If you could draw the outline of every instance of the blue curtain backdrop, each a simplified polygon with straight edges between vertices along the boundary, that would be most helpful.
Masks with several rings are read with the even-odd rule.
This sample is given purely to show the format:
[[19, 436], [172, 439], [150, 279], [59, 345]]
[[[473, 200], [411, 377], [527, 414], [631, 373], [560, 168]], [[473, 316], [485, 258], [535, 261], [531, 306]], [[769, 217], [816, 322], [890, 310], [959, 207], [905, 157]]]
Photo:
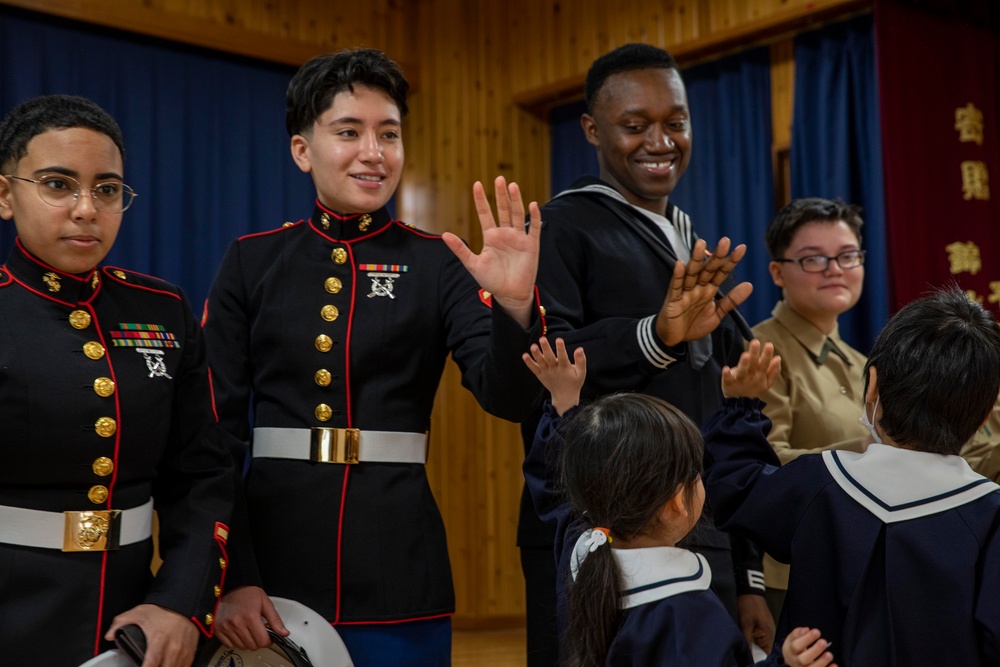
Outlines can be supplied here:
[[[740, 309], [751, 325], [768, 317], [779, 294], [767, 271], [768, 257], [763, 242], [764, 230], [775, 212], [771, 154], [770, 67], [768, 49], [759, 48], [683, 70], [692, 119], [693, 147], [691, 163], [671, 197], [672, 201], [691, 215], [697, 233], [712, 245], [723, 235], [748, 246], [747, 255], [737, 270], [737, 279], [751, 281], [755, 292]], [[583, 174], [599, 175], [595, 150], [584, 138], [578, 119], [585, 109], [583, 102], [554, 109], [550, 117], [552, 144], [551, 158], [553, 195]]]
[[888, 317], [888, 280], [880, 124], [875, 47], [871, 15], [801, 34], [795, 40], [795, 88], [791, 158], [791, 188], [793, 198], [814, 196], [840, 199], [863, 206], [863, 244], [867, 251], [863, 296], [857, 306], [839, 318], [840, 330], [844, 340], [866, 354]]
[[[311, 214], [315, 191], [308, 176], [300, 172], [291, 160], [284, 124], [284, 94], [294, 69], [224, 55], [7, 8], [0, 10], [0, 114], [24, 100], [41, 94], [66, 93], [90, 97], [111, 113], [122, 127], [126, 147], [125, 179], [140, 195], [124, 216], [120, 235], [106, 262], [160, 277], [182, 286], [199, 312], [225, 248], [232, 239], [249, 232], [277, 228], [286, 220], [298, 220]], [[14, 235], [12, 223], [4, 223], [0, 244], [0, 258], [8, 255]]]

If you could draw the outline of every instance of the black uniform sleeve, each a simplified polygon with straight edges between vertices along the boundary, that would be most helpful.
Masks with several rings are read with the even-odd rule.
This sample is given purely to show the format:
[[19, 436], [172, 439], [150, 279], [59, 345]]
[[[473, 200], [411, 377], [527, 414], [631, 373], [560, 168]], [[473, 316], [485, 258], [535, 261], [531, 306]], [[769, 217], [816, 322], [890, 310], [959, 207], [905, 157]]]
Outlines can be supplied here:
[[[561, 212], [542, 209], [546, 224], [542, 231], [538, 281], [542, 304], [545, 309], [547, 334], [551, 339], [562, 337], [570, 350], [583, 345], [588, 354], [588, 371], [584, 395], [595, 396], [627, 388], [644, 387], [654, 375], [679, 362], [686, 363], [686, 344], [668, 348], [657, 336], [654, 325], [657, 312], [651, 311], [639, 317], [596, 317], [589, 309], [589, 294], [601, 291], [601, 276], [592, 273], [602, 264], [602, 257], [591, 256], [594, 251], [587, 242], [585, 234], [573, 229], [574, 221], [561, 216]], [[636, 280], [648, 280], [648, 277], [638, 276]], [[663, 285], [664, 296], [668, 285]]]
[[522, 421], [540, 404], [544, 389], [520, 358], [542, 335], [542, 322], [536, 311], [533, 315], [531, 326], [525, 330], [491, 299], [492, 307], [487, 306], [474, 279], [455, 256], [449, 252], [449, 256], [441, 264], [441, 305], [446, 327], [446, 343], [462, 373], [462, 384], [474, 394], [482, 408], [498, 417], [516, 422]]
[[160, 550], [163, 562], [145, 601], [172, 609], [192, 618], [206, 634], [211, 634], [212, 620], [227, 568], [226, 540], [233, 501], [233, 468], [212, 412], [207, 367], [207, 353], [199, 324], [185, 299], [183, 305], [185, 321], [184, 353], [174, 378], [174, 407], [170, 425], [169, 445], [158, 467], [153, 484], [154, 503], [159, 516]]
[[214, 404], [220, 427], [228, 434], [227, 445], [236, 473], [233, 480], [235, 505], [231, 523], [232, 534], [229, 546], [231, 561], [227, 582], [228, 590], [245, 585], [262, 586], [250, 537], [250, 530], [242, 472], [245, 468], [249, 457], [251, 381], [249, 338], [250, 329], [241, 261], [239, 241], [233, 241], [225, 254], [212, 287], [205, 307], [204, 332], [211, 359], [210, 369]]

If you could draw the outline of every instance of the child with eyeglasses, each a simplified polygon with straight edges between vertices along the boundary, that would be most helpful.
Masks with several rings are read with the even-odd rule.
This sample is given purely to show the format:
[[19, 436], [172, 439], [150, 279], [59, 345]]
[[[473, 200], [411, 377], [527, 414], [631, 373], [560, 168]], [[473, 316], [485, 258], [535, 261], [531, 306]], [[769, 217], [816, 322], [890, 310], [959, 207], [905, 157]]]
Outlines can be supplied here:
[[[78, 665], [111, 646], [117, 628], [138, 624], [147, 638], [145, 667], [189, 667], [200, 635], [210, 634], [227, 564], [225, 548], [234, 482], [231, 461], [212, 413], [205, 352], [200, 326], [179, 288], [155, 278], [101, 264], [114, 243], [134, 193], [124, 182], [123, 135], [114, 119], [94, 102], [75, 96], [53, 95], [30, 99], [10, 111], [0, 125], [0, 218], [13, 221], [17, 231], [16, 245], [0, 270], [0, 420], [3, 424], [2, 449], [9, 464], [0, 468], [0, 635], [7, 664]], [[153, 505], [159, 513], [162, 565], [154, 579], [151, 574]]]

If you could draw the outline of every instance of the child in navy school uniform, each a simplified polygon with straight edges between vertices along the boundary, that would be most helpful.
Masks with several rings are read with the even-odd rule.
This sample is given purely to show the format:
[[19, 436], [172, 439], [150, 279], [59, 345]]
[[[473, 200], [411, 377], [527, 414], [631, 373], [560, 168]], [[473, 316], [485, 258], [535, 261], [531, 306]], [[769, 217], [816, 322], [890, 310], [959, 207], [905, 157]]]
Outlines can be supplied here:
[[832, 643], [841, 667], [948, 665], [971, 666], [1000, 665], [1000, 487], [971, 470], [957, 452], [989, 416], [1000, 387], [1000, 333], [992, 316], [955, 286], [910, 303], [891, 319], [878, 338], [867, 363], [862, 423], [870, 428], [874, 442], [864, 453], [833, 451], [803, 456], [781, 468], [766, 438], [769, 426], [758, 401], [730, 398], [704, 428], [709, 458], [705, 482], [716, 516], [727, 530], [743, 530], [778, 559], [792, 564], [789, 592], [778, 628], [778, 643], [792, 626], [819, 628]]
[[640, 394], [617, 394], [598, 399], [581, 408], [576, 407], [585, 372], [585, 357], [581, 348], [575, 351], [575, 363], [571, 363], [562, 340], [557, 338], [555, 353], [544, 337], [524, 359], [553, 396], [546, 407], [533, 445], [524, 464], [525, 479], [540, 517], [557, 522], [556, 551], [561, 582], [573, 581], [559, 590], [560, 627], [565, 631], [562, 652], [570, 666], [667, 664], [692, 667], [743, 666], [753, 663], [745, 638], [710, 588], [711, 570], [702, 556], [675, 546], [700, 518], [705, 493], [701, 481], [703, 446], [698, 429], [683, 413], [658, 398]]
[[[685, 415], [660, 399], [641, 394], [617, 394], [601, 398], [582, 408], [577, 407], [587, 365], [582, 347], [577, 349], [571, 363], [562, 339], [557, 339], [555, 352], [544, 337], [523, 358], [551, 395], [524, 467], [527, 485], [541, 518], [557, 522], [556, 553], [563, 585], [559, 591], [560, 625], [567, 665], [577, 666], [669, 664], [673, 666], [705, 667], [752, 664], [751, 654], [741, 633], [709, 586], [712, 572], [702, 556], [675, 546], [699, 519], [705, 495], [701, 480], [703, 445], [698, 429]], [[755, 341], [735, 369], [724, 374], [723, 387], [726, 395], [756, 395], [773, 382], [780, 365], [769, 343], [763, 351]], [[837, 667], [818, 629], [796, 628], [785, 640], [781, 654], [790, 667]], [[764, 664], [779, 665], [776, 653]]]

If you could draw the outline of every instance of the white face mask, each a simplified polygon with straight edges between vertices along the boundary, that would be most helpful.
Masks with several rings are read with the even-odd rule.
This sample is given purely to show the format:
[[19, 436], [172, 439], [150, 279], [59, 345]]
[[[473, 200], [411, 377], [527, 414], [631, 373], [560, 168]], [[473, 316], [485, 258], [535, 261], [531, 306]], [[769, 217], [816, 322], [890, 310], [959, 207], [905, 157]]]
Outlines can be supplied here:
[[[868, 417], [866, 405], [863, 408], [863, 413], [859, 420], [862, 425], [867, 427], [871, 434], [874, 442], [878, 444], [883, 444], [881, 438], [876, 432], [874, 424]], [[877, 396], [875, 407], [873, 411], [873, 419], [875, 414], [877, 414], [877, 410], [880, 398], [881, 397]]]

